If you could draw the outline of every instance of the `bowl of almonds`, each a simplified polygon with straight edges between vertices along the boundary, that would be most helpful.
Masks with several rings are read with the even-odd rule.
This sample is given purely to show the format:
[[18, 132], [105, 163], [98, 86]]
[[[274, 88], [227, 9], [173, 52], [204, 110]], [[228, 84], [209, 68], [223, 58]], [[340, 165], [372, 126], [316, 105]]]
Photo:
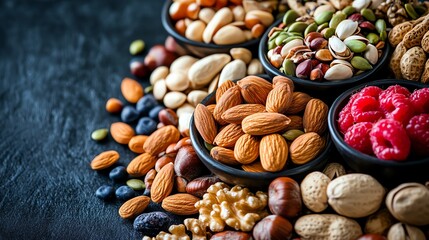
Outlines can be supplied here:
[[208, 95], [195, 109], [190, 125], [190, 136], [197, 154], [205, 165], [224, 182], [259, 188], [268, 186], [270, 181], [280, 176], [287, 176], [297, 179], [301, 179], [309, 172], [322, 169], [326, 163], [332, 146], [327, 130], [327, 115], [329, 107], [322, 100], [312, 97], [304, 92], [294, 91], [294, 85], [290, 79], [280, 76], [274, 78], [272, 83], [265, 79], [258, 76], [247, 76], [235, 82], [229, 81], [224, 82], [215, 92]]
[[265, 31], [274, 21], [274, 11], [276, 11], [278, 3], [260, 3], [252, 1], [217, 1], [213, 0], [195, 1], [172, 1], [170, 0], [165, 2], [162, 12], [162, 23], [166, 31], [184, 48], [194, 55], [201, 57], [216, 53], [226, 53], [232, 48], [240, 47], [247, 48], [256, 52], [260, 38]]

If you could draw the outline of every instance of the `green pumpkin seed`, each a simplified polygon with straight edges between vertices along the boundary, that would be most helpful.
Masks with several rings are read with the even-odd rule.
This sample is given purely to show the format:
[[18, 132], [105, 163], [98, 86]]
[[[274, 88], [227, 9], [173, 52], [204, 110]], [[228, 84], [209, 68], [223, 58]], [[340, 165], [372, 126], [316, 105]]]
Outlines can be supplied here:
[[366, 19], [369, 21], [373, 22], [376, 21], [376, 17], [374, 13], [371, 9], [365, 8], [361, 10], [361, 15]]
[[288, 32], [292, 32], [303, 33], [308, 26], [308, 24], [303, 22], [295, 22], [291, 24], [288, 29]]
[[297, 129], [287, 130], [284, 134], [282, 134], [283, 137], [289, 141], [291, 141], [295, 140], [295, 139], [303, 134], [304, 134], [304, 132], [300, 130]]
[[354, 13], [355, 13], [355, 8], [352, 6], [348, 6], [341, 11], [345, 14], [347, 15], [345, 16], [349, 16]]
[[406, 11], [409, 16], [414, 20], [418, 18], [419, 16], [415, 10], [412, 4], [408, 3], [404, 5]]
[[320, 25], [324, 23], [326, 23], [330, 21], [334, 13], [333, 11], [327, 11], [323, 12], [315, 17], [315, 19], [314, 19], [317, 24]]
[[128, 181], [127, 179], [126, 185], [133, 189], [134, 190], [141, 190], [145, 189], [145, 185], [143, 181], [139, 179], [129, 179]]
[[283, 32], [281, 31], [276, 31], [269, 37], [269, 41], [270, 41], [274, 39], [278, 36], [281, 35], [279, 34]]
[[149, 85], [151, 86], [146, 87], [144, 90], [145, 93], [151, 93], [153, 90], [153, 85]]
[[142, 40], [135, 40], [130, 44], [129, 51], [131, 55], [137, 55], [143, 52], [143, 51], [145, 47], [145, 42]]
[[360, 53], [366, 50], [366, 44], [363, 42], [359, 40], [349, 40], [345, 42], [346, 46], [353, 52], [356, 53]]
[[285, 74], [291, 76], [295, 76], [295, 71], [296, 67], [292, 60], [288, 59], [285, 59], [282, 64], [283, 70]]
[[275, 40], [276, 47], [277, 46], [279, 46], [283, 41], [284, 40], [287, 38], [288, 38], [288, 36], [283, 34], [284, 35], [279, 35]]
[[380, 39], [378, 35], [374, 33], [369, 33], [366, 37], [369, 41], [371, 44], [376, 45], [379, 41]]
[[368, 70], [372, 69], [372, 67], [370, 63], [364, 58], [359, 56], [354, 56], [351, 61], [352, 66], [357, 69], [360, 70]]
[[304, 39], [300, 36], [291, 36], [287, 38], [282, 41], [283, 44], [285, 44], [291, 41], [297, 39], [301, 39], [302, 40]]
[[318, 26], [317, 31], [318, 32], [320, 32], [324, 29], [329, 27], [329, 23], [327, 22], [324, 23]]
[[268, 44], [268, 48], [269, 50], [273, 49], [277, 46], [275, 42], [275, 40], [271, 40], [273, 41], [269, 41]]
[[387, 37], [387, 33], [388, 32], [384, 31], [380, 33], [380, 40], [385, 41], [386, 41]]
[[96, 141], [100, 141], [106, 138], [108, 133], [108, 129], [106, 128], [101, 128], [103, 129], [98, 129], [92, 132], [91, 134], [91, 138]]
[[378, 33], [380, 33], [384, 31], [386, 31], [386, 22], [382, 19], [378, 19], [375, 23], [375, 27]]
[[283, 18], [283, 22], [286, 26], [294, 22], [295, 22], [295, 21], [299, 16], [299, 14], [295, 11], [291, 9], [292, 10], [288, 10], [285, 14]]
[[312, 23], [305, 29], [304, 34], [304, 36], [306, 36], [311, 32], [315, 32], [317, 29], [317, 25], [316, 23]]
[[212, 145], [206, 142], [204, 142], [204, 144], [207, 150], [210, 152], [211, 150], [214, 146], [215, 145]]
[[331, 37], [335, 34], [335, 29], [333, 28], [326, 28], [328, 29], [324, 30], [324, 37], [325, 39], [329, 39]]
[[341, 21], [345, 20], [347, 16], [343, 12], [339, 12], [335, 14], [334, 14], [332, 18], [329, 23], [329, 27], [335, 29]]

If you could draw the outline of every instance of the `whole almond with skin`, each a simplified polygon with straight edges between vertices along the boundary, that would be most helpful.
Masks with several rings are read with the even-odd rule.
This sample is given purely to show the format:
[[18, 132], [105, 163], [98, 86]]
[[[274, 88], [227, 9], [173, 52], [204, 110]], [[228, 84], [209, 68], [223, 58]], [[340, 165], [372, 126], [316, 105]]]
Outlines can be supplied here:
[[288, 84], [292, 92], [294, 91], [294, 84], [292, 80], [284, 76], [283, 76], [277, 75], [279, 76], [275, 76], [272, 81], [273, 83], [274, 88], [276, 85], [280, 83], [284, 83]]
[[174, 167], [173, 163], [169, 163], [163, 167], [156, 175], [153, 181], [151, 188], [151, 200], [156, 203], [159, 203], [163, 201], [166, 197], [170, 195], [174, 186]]
[[112, 137], [117, 143], [122, 144], [128, 144], [131, 139], [135, 134], [135, 133], [132, 127], [129, 125], [125, 123], [121, 122], [116, 122], [111, 124], [110, 131]]
[[215, 119], [219, 124], [224, 125], [228, 123], [221, 118], [222, 115], [226, 110], [242, 103], [241, 95], [240, 93], [239, 86], [235, 86], [230, 88], [221, 96], [215, 107], [213, 115]]
[[238, 86], [240, 86], [241, 95], [242, 95], [246, 103], [252, 103], [265, 105], [266, 104], [266, 100], [269, 93], [272, 89], [273, 88], [271, 84], [269, 82], [262, 78], [255, 76], [248, 76], [243, 78], [237, 82]]
[[131, 199], [130, 199], [124, 203], [122, 205], [119, 209], [119, 213], [120, 217], [126, 219], [130, 219], [134, 218], [144, 212], [145, 208], [146, 209], [150, 202], [150, 198], [146, 196], [138, 196]]
[[235, 124], [229, 124], [218, 133], [215, 138], [214, 141], [215, 144], [222, 147], [234, 147], [234, 146], [237, 141], [244, 133], [243, 133], [241, 125]]
[[91, 162], [90, 165], [93, 170], [100, 170], [105, 169], [111, 166], [117, 162], [119, 160], [120, 156], [118, 152], [113, 150], [109, 150], [101, 153], [94, 158]]
[[246, 117], [255, 113], [260, 113], [265, 112], [265, 106], [264, 106], [260, 104], [241, 104], [233, 107], [227, 110], [222, 114], [221, 118], [225, 121], [229, 123], [241, 124], [243, 119]]
[[121, 90], [122, 94], [127, 101], [131, 103], [137, 103], [140, 98], [144, 96], [144, 92], [143, 88], [141, 84], [135, 80], [128, 78], [124, 78], [121, 83]]
[[262, 138], [260, 143], [259, 152], [262, 167], [267, 171], [272, 172], [276, 172], [282, 170], [286, 164], [288, 156], [288, 146], [286, 141], [281, 135], [277, 134], [271, 134], [263, 137]]
[[282, 131], [286, 128], [291, 121], [289, 118], [282, 114], [278, 113], [255, 113], [243, 119], [242, 124], [242, 128], [245, 133], [252, 135], [265, 135]]
[[244, 171], [249, 172], [265, 172], [265, 170], [262, 166], [261, 162], [260, 161], [256, 161], [250, 164], [243, 165], [241, 166]]
[[199, 198], [187, 193], [179, 193], [166, 197], [162, 202], [162, 203], [161, 207], [165, 210], [171, 213], [178, 215], [190, 215], [198, 213], [198, 209], [194, 206], [196, 202], [200, 200]]
[[236, 160], [234, 155], [234, 151], [230, 149], [218, 146], [215, 147], [214, 147], [210, 150], [210, 154], [212, 158], [224, 164], [231, 165], [239, 165], [240, 163]]
[[223, 94], [230, 88], [235, 86], [236, 84], [230, 80], [227, 80], [221, 84], [216, 91], [216, 102], [219, 102], [220, 99]]
[[313, 132], [308, 132], [301, 135], [294, 140], [290, 145], [289, 149], [290, 153], [290, 157], [293, 163], [301, 165], [306, 163], [312, 160], [323, 150], [325, 143], [323, 139], [317, 133]]
[[129, 142], [128, 145], [129, 148], [132, 152], [137, 153], [142, 153], [144, 152], [143, 147], [144, 144], [148, 137], [149, 136], [143, 135], [137, 135], [133, 137], [132, 137]]
[[195, 124], [198, 131], [201, 135], [205, 142], [206, 142], [212, 145], [217, 133], [217, 129], [216, 125], [215, 120], [212, 114], [205, 105], [199, 103], [196, 107], [194, 112]]
[[239, 163], [244, 164], [249, 164], [256, 160], [258, 158], [259, 154], [259, 147], [260, 141], [254, 136], [247, 134], [243, 134], [237, 141], [234, 148], [234, 154], [235, 158]]
[[209, 110], [212, 115], [214, 114], [214, 110], [216, 106], [216, 104], [209, 104], [211, 105], [206, 106], [208, 110]]
[[301, 116], [295, 115], [288, 115], [288, 116], [291, 120], [291, 121], [284, 131], [293, 130], [291, 129], [303, 130], [303, 120]]
[[275, 85], [275, 86], [270, 92], [267, 97], [266, 106], [266, 108], [267, 112], [284, 113], [286, 112], [292, 102], [293, 97], [293, 93], [288, 84], [284, 83], [279, 83]]
[[156, 160], [155, 167], [154, 165], [156, 171], [160, 171], [160, 169], [164, 166], [169, 163], [174, 163], [175, 157], [167, 156], [169, 155], [165, 155], [161, 157]]
[[307, 132], [315, 132], [321, 135], [325, 132], [327, 125], [327, 117], [329, 108], [322, 100], [318, 99], [311, 99], [307, 104], [304, 112], [303, 119], [303, 123], [304, 131]]
[[293, 97], [292, 102], [286, 112], [287, 115], [292, 114], [296, 114], [304, 110], [307, 104], [312, 98], [308, 94], [301, 92], [293, 92]]
[[154, 168], [157, 158], [147, 153], [143, 153], [134, 158], [128, 165], [126, 169], [129, 175], [136, 177], [140, 177], [146, 175], [150, 169]]
[[149, 136], [145, 143], [143, 147], [144, 151], [152, 155], [157, 155], [162, 152], [166, 150], [168, 146], [172, 143], [177, 143], [180, 138], [180, 133], [176, 127], [171, 125], [168, 125], [157, 130]]

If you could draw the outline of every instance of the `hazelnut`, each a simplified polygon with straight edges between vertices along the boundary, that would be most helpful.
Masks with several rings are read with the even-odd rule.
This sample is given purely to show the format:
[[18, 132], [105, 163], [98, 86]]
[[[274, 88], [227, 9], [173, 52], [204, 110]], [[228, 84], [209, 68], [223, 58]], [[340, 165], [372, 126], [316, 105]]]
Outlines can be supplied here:
[[227, 239], [242, 240], [248, 240], [252, 239], [250, 234], [244, 232], [232, 231], [225, 231], [223, 232], [217, 233], [210, 238], [210, 240], [223, 240]]
[[301, 194], [299, 184], [294, 180], [288, 177], [279, 177], [272, 181], [269, 186], [268, 191], [269, 200], [268, 204], [270, 211], [274, 214], [279, 215], [286, 218], [292, 218], [298, 216], [301, 210], [302, 206]]
[[194, 148], [191, 146], [185, 146], [180, 148], [177, 154], [175, 159], [174, 166], [175, 173], [179, 176], [183, 177], [187, 180], [190, 181], [202, 175], [206, 172], [208, 172], [207, 168], [203, 164], [195, 152]]
[[189, 182], [186, 186], [186, 192], [192, 195], [199, 197], [203, 197], [204, 194], [209, 187], [219, 181], [221, 180], [215, 176], [204, 176], [195, 179]]
[[287, 239], [291, 236], [293, 227], [290, 222], [286, 219], [280, 216], [275, 215], [271, 215], [266, 217], [256, 224], [253, 230], [253, 236], [255, 240], [269, 239], [274, 240], [280, 240]]
[[166, 109], [161, 110], [158, 114], [159, 121], [165, 126], [170, 125], [177, 126], [178, 124], [178, 117], [174, 110], [168, 108], [164, 108]]

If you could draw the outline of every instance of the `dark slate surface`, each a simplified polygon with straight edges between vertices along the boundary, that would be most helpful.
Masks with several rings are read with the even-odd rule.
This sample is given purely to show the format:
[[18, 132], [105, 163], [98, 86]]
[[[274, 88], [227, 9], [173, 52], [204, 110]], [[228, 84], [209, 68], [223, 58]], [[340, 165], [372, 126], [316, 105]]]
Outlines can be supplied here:
[[132, 222], [121, 220], [117, 213], [120, 203], [116, 202], [105, 204], [94, 196], [95, 190], [102, 184], [110, 182], [106, 174], [96, 173], [90, 169], [89, 162], [97, 153], [110, 149], [120, 151], [122, 163], [127, 163], [135, 156], [124, 147], [114, 143], [111, 139], [101, 144], [93, 142], [90, 138], [91, 131], [106, 126], [119, 119], [104, 112], [105, 101], [110, 97], [120, 97], [120, 83], [123, 77], [130, 76], [128, 63], [131, 58], [128, 52], [129, 42], [140, 37], [150, 46], [164, 41], [166, 34], [161, 25], [160, 16], [163, 1], [135, 0], [120, 1], [116, 0], [0, 0], [0, 162], [0, 239], [141, 239], [141, 235], [132, 229]]

